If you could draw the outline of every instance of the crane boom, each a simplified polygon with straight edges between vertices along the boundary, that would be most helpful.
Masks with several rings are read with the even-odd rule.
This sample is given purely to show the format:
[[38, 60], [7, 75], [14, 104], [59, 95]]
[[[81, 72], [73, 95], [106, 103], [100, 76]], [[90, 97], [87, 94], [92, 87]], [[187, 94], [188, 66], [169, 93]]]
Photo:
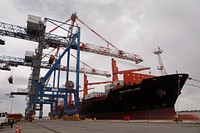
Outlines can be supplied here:
[[[6, 64], [11, 66], [15, 66], [17, 67], [19, 65], [23, 66], [27, 66], [31, 67], [32, 65], [33, 64], [29, 62], [25, 62], [25, 59], [23, 58], [18, 57], [4, 56], [0, 56], [0, 63], [6, 63]], [[90, 74], [95, 75], [99, 75], [109, 77], [112, 75], [107, 71], [103, 71], [94, 69], [80, 68], [80, 73]], [[41, 68], [48, 69], [50, 69], [50, 66], [48, 66], [48, 61], [41, 61]], [[69, 68], [69, 72], [76, 72], [76, 68], [71, 66]], [[67, 69], [64, 65], [61, 69], [63, 71], [67, 71]]]
[[[134, 61], [137, 63], [139, 63], [143, 61], [141, 57], [139, 57], [139, 55], [129, 53], [119, 50], [115, 49], [111, 49], [107, 47], [99, 46], [87, 43], [81, 43], [80, 49], [81, 51], [94, 53], [106, 56], [110, 56], [112, 57], [119, 58], [127, 60]], [[5, 36], [28, 40], [30, 41], [39, 42], [39, 37], [35, 34], [28, 33], [26, 28], [19, 26], [6, 23], [2, 22], [0, 22], [0, 35]], [[45, 41], [46, 47], [66, 47], [68, 44], [68, 37], [66, 37], [49, 33], [45, 33]], [[72, 46], [72, 48], [76, 50], [77, 48], [76, 46]]]
[[136, 61], [134, 62], [139, 63], [143, 61], [141, 57], [139, 57], [139, 55], [129, 53], [122, 51], [121, 51], [114, 49], [109, 49], [111, 48], [96, 45], [87, 43], [81, 43], [80, 49], [83, 51], [88, 52], [94, 53], [106, 56], [110, 56], [112, 57], [124, 59], [132, 61]]
[[117, 71], [119, 72], [115, 74], [123, 74], [127, 72], [134, 72], [138, 71], [149, 70], [151, 68], [149, 67], [145, 67], [143, 68], [139, 68], [126, 70]]

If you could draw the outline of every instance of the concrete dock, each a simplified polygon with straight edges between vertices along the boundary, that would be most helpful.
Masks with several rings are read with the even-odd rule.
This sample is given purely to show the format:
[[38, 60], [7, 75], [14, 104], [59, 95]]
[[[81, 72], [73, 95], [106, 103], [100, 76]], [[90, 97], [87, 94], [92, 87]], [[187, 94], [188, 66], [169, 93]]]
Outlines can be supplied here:
[[182, 122], [164, 121], [115, 121], [95, 120], [97, 121], [91, 120], [72, 121], [56, 120], [42, 119], [38, 119], [33, 123], [25, 121], [18, 122], [18, 123], [13, 126], [13, 129], [9, 126], [5, 126], [1, 129], [0, 130], [1, 133], [15, 133], [16, 127], [17, 125], [21, 126], [21, 133], [91, 133], [89, 132], [96, 133], [148, 133], [196, 133], [200, 133], [200, 121], [186, 121]]

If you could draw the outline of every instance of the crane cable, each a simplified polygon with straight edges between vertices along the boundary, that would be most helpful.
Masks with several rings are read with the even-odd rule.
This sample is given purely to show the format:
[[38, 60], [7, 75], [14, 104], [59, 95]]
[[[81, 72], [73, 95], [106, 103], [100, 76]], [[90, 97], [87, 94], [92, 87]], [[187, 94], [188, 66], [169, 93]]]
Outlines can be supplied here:
[[[92, 28], [87, 25], [76, 16], [75, 15], [76, 19], [75, 20], [77, 19], [77, 20], [89, 29], [95, 34], [98, 36], [108, 44], [110, 45], [119, 51], [122, 51], [120, 50], [107, 40], [99, 34], [92, 29]], [[54, 31], [58, 28], [62, 26], [63, 24], [64, 23], [60, 24], [61, 25], [57, 26], [48, 32], [50, 32], [50, 33]], [[66, 23], [70, 21], [71, 20], [73, 19], [71, 18], [70, 18], [64, 22], [66, 22]], [[74, 22], [75, 22], [75, 21], [74, 21]]]
[[[84, 63], [82, 64], [90, 68], [96, 70], [84, 62], [80, 60], [81, 63]], [[70, 55], [76, 59], [76, 57], [72, 54]]]
[[[196, 82], [200, 83], [200, 81], [191, 77], [188, 77], [188, 79]], [[192, 84], [186, 84], [186, 85], [195, 87], [200, 88], [200, 86]]]
[[194, 79], [190, 77], [187, 79], [195, 81], [200, 83], [200, 81], [196, 79]]
[[[188, 77], [188, 79], [196, 82], [200, 83], [200, 80], [195, 79], [191, 77]], [[186, 85], [195, 87], [200, 88], [200, 86], [192, 84], [186, 84]], [[177, 66], [172, 62], [169, 63], [171, 64], [175, 67], [173, 68], [176, 68], [176, 73], [178, 73]], [[167, 55], [166, 57], [164, 53], [163, 56], [166, 60], [170, 61], [169, 60], [167, 57]]]
[[[80, 60], [81, 63], [86, 66], [92, 69], [92, 70], [96, 70], [96, 69], [90, 66], [84, 62]], [[76, 59], [76, 55], [75, 57], [72, 53], [71, 55], [72, 57]], [[63, 50], [65, 49], [63, 48], [62, 48]]]
[[146, 66], [135, 64], [131, 62], [125, 61], [127, 60], [122, 60], [115, 58], [115, 60], [116, 60], [118, 64], [125, 64], [127, 66], [133, 67], [134, 65], [134, 68], [144, 68], [148, 66]]
[[200, 88], [200, 86], [199, 86], [192, 84], [186, 84], [186, 85], [195, 87]]
[[95, 34], [98, 36], [108, 44], [115, 48], [116, 50], [120, 51], [122, 50], [120, 50], [107, 40], [99, 34], [92, 29], [92, 28], [87, 25], [77, 17], [76, 19], [89, 29]]
[[[63, 23], [61, 24], [58, 26], [57, 26], [48, 32], [50, 33], [54, 31], [63, 25]], [[65, 21], [66, 23], [70, 21], [71, 19], [72, 18], [69, 19]]]
[[46, 55], [50, 55], [50, 53], [54, 51], [54, 50], [58, 48], [55, 48], [49, 52], [42, 57], [42, 59], [46, 57], [48, 56]]

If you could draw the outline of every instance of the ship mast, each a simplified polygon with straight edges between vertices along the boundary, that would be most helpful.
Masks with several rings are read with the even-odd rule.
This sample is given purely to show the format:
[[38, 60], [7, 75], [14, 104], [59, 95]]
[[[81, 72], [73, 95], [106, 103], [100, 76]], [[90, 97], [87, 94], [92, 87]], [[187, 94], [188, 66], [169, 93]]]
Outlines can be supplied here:
[[163, 51], [159, 46], [156, 47], [158, 48], [154, 50], [156, 51], [152, 52], [158, 56], [159, 65], [157, 69], [160, 70], [162, 76], [163, 75], [167, 75], [167, 73], [162, 61], [161, 56], [161, 55]]

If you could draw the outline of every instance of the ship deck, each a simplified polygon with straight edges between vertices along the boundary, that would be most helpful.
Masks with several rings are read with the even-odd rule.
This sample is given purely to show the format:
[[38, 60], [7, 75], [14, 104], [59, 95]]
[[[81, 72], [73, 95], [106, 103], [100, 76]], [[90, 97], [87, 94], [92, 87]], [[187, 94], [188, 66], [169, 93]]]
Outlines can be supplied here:
[[128, 133], [132, 132], [143, 133], [147, 132], [150, 133], [160, 132], [165, 133], [173, 132], [180, 133], [199, 133], [200, 131], [200, 121], [184, 121], [180, 122], [168, 121], [133, 121], [111, 120], [106, 120], [108, 121], [102, 120], [92, 120], [70, 121], [58, 120], [40, 119], [36, 119], [34, 123], [23, 121], [19, 122], [13, 126], [13, 129], [9, 126], [5, 126], [1, 129], [0, 130], [1, 133], [14, 133], [16, 129], [17, 124], [21, 126], [21, 133], [35, 133], [33, 132], [40, 133], [91, 133], [89, 132], [96, 133], [114, 132], [117, 133]]

